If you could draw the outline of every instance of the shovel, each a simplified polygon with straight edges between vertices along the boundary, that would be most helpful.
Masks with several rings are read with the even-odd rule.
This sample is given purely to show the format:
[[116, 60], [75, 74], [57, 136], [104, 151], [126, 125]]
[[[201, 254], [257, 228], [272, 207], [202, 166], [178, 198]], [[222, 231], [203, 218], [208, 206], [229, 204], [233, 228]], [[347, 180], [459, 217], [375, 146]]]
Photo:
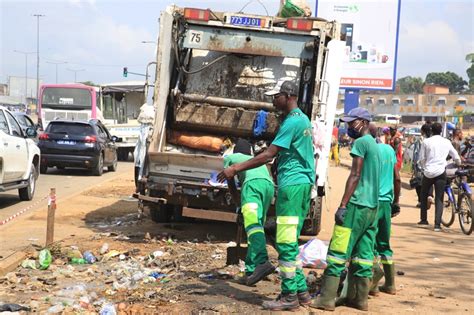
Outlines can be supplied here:
[[228, 247], [227, 250], [227, 257], [226, 264], [229, 265], [234, 265], [239, 264], [240, 259], [241, 260], [245, 260], [247, 253], [247, 247], [241, 247], [243, 224], [242, 214], [241, 213], [239, 208], [236, 225], [237, 224], [236, 247]]

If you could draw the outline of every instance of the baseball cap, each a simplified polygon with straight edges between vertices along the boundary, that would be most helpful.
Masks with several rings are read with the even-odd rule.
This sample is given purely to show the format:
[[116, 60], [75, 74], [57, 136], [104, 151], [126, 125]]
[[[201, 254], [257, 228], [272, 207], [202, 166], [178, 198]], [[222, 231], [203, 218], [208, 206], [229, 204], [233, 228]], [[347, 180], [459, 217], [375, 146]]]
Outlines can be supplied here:
[[282, 93], [286, 93], [286, 94], [295, 96], [298, 95], [298, 88], [295, 82], [294, 81], [286, 80], [279, 80], [272, 90], [265, 92], [265, 95], [270, 96], [277, 95], [275, 94]]
[[340, 121], [345, 122], [351, 122], [357, 119], [361, 119], [369, 121], [371, 121], [371, 116], [367, 109], [361, 107], [357, 107], [349, 111], [349, 113], [344, 115], [344, 117], [340, 119]]

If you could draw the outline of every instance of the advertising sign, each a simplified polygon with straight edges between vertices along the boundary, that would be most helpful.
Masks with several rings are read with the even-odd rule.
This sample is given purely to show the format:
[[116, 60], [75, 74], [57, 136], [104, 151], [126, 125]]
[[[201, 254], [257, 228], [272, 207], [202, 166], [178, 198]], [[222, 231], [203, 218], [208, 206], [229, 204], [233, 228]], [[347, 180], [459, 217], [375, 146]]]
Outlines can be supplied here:
[[335, 20], [341, 24], [342, 39], [346, 42], [343, 70], [340, 87], [350, 89], [394, 90], [395, 84], [395, 79], [397, 59], [398, 39], [400, 8], [400, 0], [316, 0], [316, 16], [329, 20]]

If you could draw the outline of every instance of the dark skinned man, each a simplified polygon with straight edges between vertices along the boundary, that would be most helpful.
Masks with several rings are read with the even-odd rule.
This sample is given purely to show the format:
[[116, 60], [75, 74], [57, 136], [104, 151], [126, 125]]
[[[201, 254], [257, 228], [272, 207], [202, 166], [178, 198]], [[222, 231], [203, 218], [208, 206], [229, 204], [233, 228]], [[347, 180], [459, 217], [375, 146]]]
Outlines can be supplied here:
[[348, 276], [348, 288], [346, 297], [338, 301], [338, 305], [342, 304], [362, 310], [368, 310], [368, 296], [374, 257], [374, 244], [377, 226], [377, 213], [379, 194], [380, 155], [378, 146], [375, 140], [369, 133], [369, 124], [371, 117], [368, 111], [362, 108], [355, 108], [340, 120], [349, 124], [348, 135], [355, 140], [351, 149], [352, 163], [351, 171], [346, 183], [345, 190], [341, 203], [335, 214], [335, 224], [326, 259], [328, 264], [324, 274], [321, 292], [312, 307], [332, 311], [336, 308], [336, 297], [341, 275], [346, 266], [346, 262], [350, 261]]
[[[311, 190], [315, 180], [315, 167], [311, 123], [307, 116], [298, 108], [297, 101], [298, 88], [293, 81], [284, 81], [273, 90], [265, 94], [273, 96], [273, 103], [276, 108], [284, 113], [285, 117], [274, 140], [267, 150], [259, 155], [247, 161], [233, 165], [223, 170], [218, 176], [219, 180], [234, 177], [236, 173], [255, 168], [270, 162], [277, 156], [277, 179], [278, 191], [276, 203], [277, 226], [276, 239], [276, 248], [279, 254], [279, 267], [282, 280], [281, 287], [282, 291], [277, 300], [264, 302], [263, 307], [269, 310], [292, 310], [297, 308], [301, 305], [307, 305], [311, 303], [301, 262], [297, 257], [299, 253], [298, 240], [302, 227], [310, 206]], [[271, 269], [263, 264], [256, 267], [253, 276], [263, 278]]]
[[401, 169], [403, 161], [403, 149], [401, 139], [401, 135], [395, 127], [390, 127], [390, 135], [391, 135], [389, 143], [395, 151], [396, 155], [397, 163], [396, 165], [399, 170]]
[[[377, 231], [374, 252], [376, 260], [374, 266], [372, 284], [369, 294], [377, 296], [380, 291], [390, 294], [396, 294], [395, 279], [395, 268], [393, 260], [393, 252], [390, 246], [391, 222], [391, 218], [400, 213], [399, 199], [401, 186], [400, 172], [396, 165], [397, 162], [395, 152], [391, 146], [386, 144], [380, 143], [378, 147], [380, 151], [380, 160], [381, 164], [380, 181], [379, 204], [377, 219]], [[377, 131], [375, 124], [371, 123], [369, 128], [371, 134], [375, 139]], [[385, 275], [385, 284], [379, 288], [378, 283]], [[383, 267], [383, 271], [380, 269], [379, 258]]]

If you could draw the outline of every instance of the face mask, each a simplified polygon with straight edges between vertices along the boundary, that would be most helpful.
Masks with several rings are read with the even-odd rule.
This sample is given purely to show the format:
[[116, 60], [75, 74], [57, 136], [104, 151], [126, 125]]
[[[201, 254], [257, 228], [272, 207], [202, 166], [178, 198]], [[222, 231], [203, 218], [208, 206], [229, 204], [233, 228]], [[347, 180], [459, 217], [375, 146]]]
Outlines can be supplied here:
[[348, 136], [354, 139], [356, 139], [362, 136], [361, 131], [360, 133], [361, 127], [362, 122], [358, 122], [358, 124], [351, 128], [348, 128], [347, 132]]

